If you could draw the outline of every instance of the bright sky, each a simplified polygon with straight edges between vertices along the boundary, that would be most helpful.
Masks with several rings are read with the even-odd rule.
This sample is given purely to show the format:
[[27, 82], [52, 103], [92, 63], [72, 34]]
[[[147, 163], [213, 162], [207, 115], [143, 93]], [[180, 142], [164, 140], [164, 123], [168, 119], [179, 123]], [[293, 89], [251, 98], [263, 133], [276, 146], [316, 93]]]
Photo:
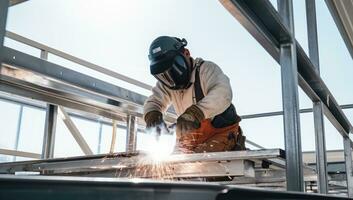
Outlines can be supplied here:
[[[217, 0], [152, 0], [146, 1], [140, 0], [32, 0], [10, 8], [7, 27], [8, 30], [102, 66], [147, 83], [153, 85], [156, 80], [149, 74], [148, 47], [153, 39], [161, 35], [168, 35], [186, 38], [189, 43], [188, 47], [194, 57], [199, 57], [216, 62], [230, 78], [234, 94], [233, 101], [240, 115], [277, 111], [282, 109], [280, 67], [249, 33], [227, 12]], [[317, 7], [321, 73], [324, 80], [340, 104], [346, 104], [353, 103], [353, 62], [325, 5], [324, 1], [317, 1]], [[284, 147], [283, 134], [282, 116], [249, 120], [243, 120], [242, 124], [246, 137], [266, 147]], [[305, 7], [305, 1], [294, 1], [296, 38], [307, 51]], [[301, 116], [303, 150], [314, 150], [314, 135], [312, 114], [305, 114]], [[56, 62], [66, 67], [75, 69], [146, 95], [151, 92], [129, 86], [106, 76], [98, 75], [91, 71], [62, 60], [54, 56], [50, 56], [49, 60]], [[326, 120], [327, 149], [342, 149], [342, 139], [331, 125]], [[6, 45], [39, 56], [39, 51], [25, 47], [7, 39]], [[313, 106], [306, 96], [300, 90], [300, 108], [308, 108]], [[353, 110], [344, 111], [353, 124]]]

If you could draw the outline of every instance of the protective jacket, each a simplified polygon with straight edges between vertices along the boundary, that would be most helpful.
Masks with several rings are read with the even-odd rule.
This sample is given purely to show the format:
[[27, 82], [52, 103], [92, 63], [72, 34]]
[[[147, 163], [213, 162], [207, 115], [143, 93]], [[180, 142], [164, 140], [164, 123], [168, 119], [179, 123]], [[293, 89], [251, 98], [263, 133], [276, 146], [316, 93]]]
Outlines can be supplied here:
[[230, 106], [232, 99], [232, 92], [229, 79], [215, 63], [205, 60], [200, 68], [200, 85], [205, 96], [200, 102], [196, 102], [195, 90], [194, 84], [195, 80], [196, 64], [203, 61], [199, 58], [196, 58], [193, 62], [193, 71], [191, 77], [191, 86], [183, 90], [171, 90], [158, 81], [156, 85], [152, 90], [152, 95], [145, 101], [144, 110], [144, 114], [154, 110], [164, 113], [171, 104], [172, 104], [178, 116], [182, 114], [187, 108], [194, 104], [195, 104], [203, 111], [205, 118], [213, 119], [215, 116], [220, 114]]
[[195, 105], [203, 111], [205, 119], [201, 124], [201, 127], [192, 133], [180, 138], [180, 143], [182, 147], [188, 150], [196, 152], [209, 151], [220, 151], [233, 150], [237, 142], [237, 137], [240, 130], [239, 124], [240, 118], [236, 113], [235, 109], [231, 102], [232, 100], [232, 92], [229, 79], [215, 63], [208, 61], [204, 61], [200, 58], [196, 58], [193, 62], [193, 69], [191, 77], [191, 85], [187, 89], [179, 90], [171, 90], [159, 82], [152, 90], [153, 94], [145, 101], [144, 110], [145, 114], [151, 111], [159, 111], [164, 113], [171, 104], [172, 104], [178, 116], [182, 114], [190, 105]]

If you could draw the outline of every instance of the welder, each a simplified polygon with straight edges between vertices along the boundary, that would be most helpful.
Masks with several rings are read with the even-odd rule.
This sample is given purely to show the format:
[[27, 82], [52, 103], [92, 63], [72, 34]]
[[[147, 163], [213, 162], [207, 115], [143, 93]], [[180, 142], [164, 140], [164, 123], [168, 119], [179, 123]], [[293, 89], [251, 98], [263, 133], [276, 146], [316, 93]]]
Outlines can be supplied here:
[[172, 104], [178, 117], [176, 123], [176, 128], [177, 142], [181, 151], [198, 153], [240, 150], [245, 150], [245, 138], [239, 125], [240, 119], [232, 102], [232, 91], [229, 79], [215, 63], [198, 58], [192, 58], [190, 52], [186, 47], [188, 41], [176, 37], [166, 36], [160, 36], [152, 42], [149, 49], [150, 73], [158, 80], [155, 87], [152, 90], [152, 95], [147, 98], [144, 105], [144, 118], [147, 129], [166, 125], [163, 119], [163, 115]]

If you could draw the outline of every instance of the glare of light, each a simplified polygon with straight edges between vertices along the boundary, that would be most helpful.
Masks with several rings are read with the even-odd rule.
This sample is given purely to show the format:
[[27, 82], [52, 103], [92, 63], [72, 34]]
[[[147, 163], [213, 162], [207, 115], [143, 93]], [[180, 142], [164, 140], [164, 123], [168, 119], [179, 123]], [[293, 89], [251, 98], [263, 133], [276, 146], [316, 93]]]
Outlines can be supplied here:
[[157, 134], [156, 128], [147, 131], [147, 134], [149, 134], [151, 138], [148, 142], [150, 143], [145, 146], [147, 146], [145, 150], [149, 157], [154, 161], [160, 162], [167, 159], [173, 152], [175, 147], [175, 134], [171, 134], [162, 129], [161, 133], [162, 134], [158, 135]]

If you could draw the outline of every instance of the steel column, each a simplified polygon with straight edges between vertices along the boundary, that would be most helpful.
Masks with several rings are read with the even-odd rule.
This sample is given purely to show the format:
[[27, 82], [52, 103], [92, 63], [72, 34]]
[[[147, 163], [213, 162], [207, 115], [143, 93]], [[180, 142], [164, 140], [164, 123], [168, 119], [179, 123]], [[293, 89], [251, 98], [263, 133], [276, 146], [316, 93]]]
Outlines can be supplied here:
[[[327, 171], [326, 167], [327, 167], [326, 155], [325, 138], [323, 111], [323, 105], [321, 101], [316, 101], [318, 102], [313, 102], [313, 112], [315, 132], [316, 152], [316, 165], [318, 176], [318, 189], [319, 193], [323, 193], [324, 194], [328, 193]], [[317, 30], [316, 10], [315, 5], [315, 0], [306, 0], [306, 9], [307, 23], [308, 37], [309, 55], [310, 59], [313, 64], [318, 75], [320, 74], [318, 41]]]
[[292, 0], [278, 0], [278, 9], [284, 23], [290, 32], [290, 37], [282, 42], [281, 40], [280, 49], [280, 61], [281, 69], [282, 91], [282, 95], [284, 118], [285, 150], [286, 150], [286, 172], [287, 190], [292, 191], [303, 191], [304, 189], [301, 148], [300, 125], [298, 90], [296, 46], [294, 36], [294, 28], [293, 9]]
[[134, 116], [128, 115], [127, 118], [127, 138], [126, 151], [128, 152], [132, 152], [136, 151], [137, 134], [136, 125], [136, 117]]
[[40, 158], [44, 159], [53, 158], [54, 154], [55, 137], [56, 129], [57, 116], [58, 108], [56, 105], [49, 104], [48, 103], [46, 112], [45, 131], [43, 141], [42, 153], [42, 157]]
[[353, 172], [352, 165], [352, 149], [351, 142], [349, 137], [345, 137], [343, 138], [344, 146], [344, 151], [345, 163], [346, 171], [347, 183], [348, 197], [353, 198], [353, 175], [352, 170]]

